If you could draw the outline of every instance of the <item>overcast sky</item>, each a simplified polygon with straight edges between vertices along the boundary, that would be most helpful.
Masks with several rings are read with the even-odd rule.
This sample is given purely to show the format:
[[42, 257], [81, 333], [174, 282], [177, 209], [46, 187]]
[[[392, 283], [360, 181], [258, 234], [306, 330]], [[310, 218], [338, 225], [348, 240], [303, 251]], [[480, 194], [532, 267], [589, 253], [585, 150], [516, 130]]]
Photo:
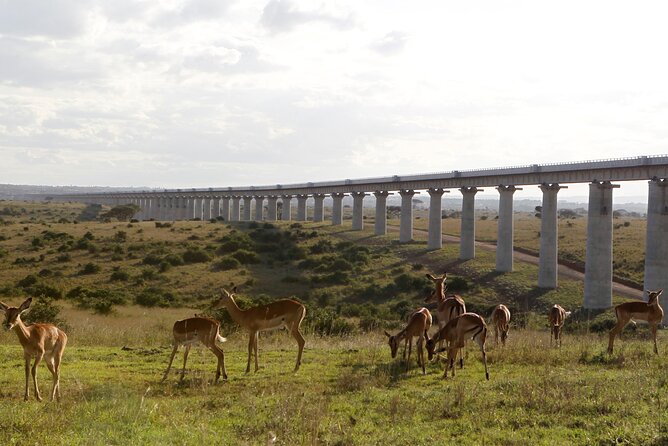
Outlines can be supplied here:
[[[27, 184], [173, 187], [210, 187], [260, 185], [420, 173], [668, 153], [668, 59], [666, 55], [668, 3], [663, 1], [490, 1], [296, 0], [0, 0], [0, 183]], [[621, 188], [616, 194], [646, 192], [645, 184]]]

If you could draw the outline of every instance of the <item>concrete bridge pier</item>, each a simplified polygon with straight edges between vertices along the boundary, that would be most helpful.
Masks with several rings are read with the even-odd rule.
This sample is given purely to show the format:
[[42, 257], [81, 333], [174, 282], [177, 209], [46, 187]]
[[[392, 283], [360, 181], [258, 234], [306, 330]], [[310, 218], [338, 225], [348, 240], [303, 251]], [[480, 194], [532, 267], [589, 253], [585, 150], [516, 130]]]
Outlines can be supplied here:
[[363, 192], [352, 192], [351, 194], [353, 198], [353, 209], [352, 230], [363, 230], [364, 223], [363, 214], [363, 203], [364, 197], [369, 195]]
[[417, 193], [413, 190], [404, 189], [399, 191], [401, 198], [401, 207], [400, 230], [400, 235], [399, 239], [400, 243], [405, 243], [413, 240], [413, 215], [412, 198]]
[[268, 196], [267, 199], [268, 206], [267, 215], [266, 219], [269, 221], [276, 221], [277, 219], [277, 204], [278, 196]]
[[230, 219], [230, 200], [231, 200], [229, 196], [223, 196], [220, 200], [219, 214], [223, 219], [225, 221], [229, 221]]
[[187, 220], [191, 220], [194, 218], [195, 212], [195, 197], [191, 196], [189, 198], [188, 196], [187, 211]]
[[[646, 241], [644, 284], [645, 291], [663, 289], [664, 293], [660, 296], [660, 303], [664, 309], [664, 313], [668, 313], [668, 186], [668, 179], [654, 179], [649, 182]], [[663, 324], [668, 324], [668, 314], [664, 314]], [[648, 293], [644, 292], [645, 301]]]
[[243, 203], [243, 211], [242, 220], [246, 221], [250, 221], [251, 219], [251, 205], [253, 197], [254, 196], [247, 195], [242, 197]]
[[314, 202], [314, 215], [313, 222], [324, 222], [324, 202], [325, 194], [313, 194]]
[[496, 257], [496, 271], [503, 272], [509, 272], [513, 270], [513, 242], [514, 230], [513, 207], [513, 196], [516, 190], [522, 190], [513, 186], [507, 186], [501, 185], [497, 187], [500, 195], [499, 202], [499, 212]]
[[187, 200], [184, 196], [181, 196], [177, 197], [177, 220], [181, 221], [186, 219], [186, 210]]
[[376, 199], [375, 214], [375, 222], [374, 227], [375, 231], [375, 235], [387, 235], [387, 197], [392, 194], [387, 191], [375, 191], [374, 195]]
[[307, 221], [307, 204], [308, 194], [299, 194], [296, 196], [297, 200], [297, 221]]
[[333, 200], [332, 221], [332, 225], [341, 225], [343, 217], [343, 210], [342, 201], [345, 196], [345, 193], [332, 193], [331, 195]]
[[292, 212], [291, 207], [292, 195], [282, 195], [282, 203], [281, 216], [281, 220], [285, 221], [289, 221], [292, 220]]
[[613, 249], [612, 243], [613, 225], [612, 190], [620, 186], [612, 184], [608, 181], [600, 182], [596, 181], [589, 184], [589, 196], [585, 272], [584, 295], [584, 308], [591, 309], [604, 309], [612, 306], [612, 282], [613, 276], [612, 271]]
[[167, 198], [163, 196], [159, 198], [159, 213], [158, 220], [163, 221], [167, 220]]
[[429, 188], [428, 192], [430, 196], [429, 219], [427, 249], [438, 249], [442, 248], [442, 197], [445, 192], [448, 192], [441, 188]]
[[230, 221], [239, 221], [240, 219], [240, 203], [241, 197], [235, 195], [231, 197], [230, 208]]
[[194, 218], [196, 219], [203, 220], [204, 198], [200, 196], [195, 198], [195, 211]]
[[463, 260], [467, 260], [475, 258], [475, 194], [484, 190], [467, 186], [459, 189], [462, 194], [462, 206], [460, 230], [460, 252], [459, 259]]
[[204, 221], [208, 221], [212, 218], [211, 207], [212, 201], [211, 197], [203, 197], [202, 200], [202, 220]]
[[538, 288], [556, 289], [558, 285], [558, 226], [557, 203], [557, 195], [559, 190], [566, 187], [555, 183], [553, 184], [542, 184], [540, 187], [542, 195], [541, 225], [539, 259]]
[[263, 219], [264, 201], [265, 196], [256, 195], [255, 197], [254, 195], [255, 203], [255, 213], [254, 220], [257, 221], [262, 221]]

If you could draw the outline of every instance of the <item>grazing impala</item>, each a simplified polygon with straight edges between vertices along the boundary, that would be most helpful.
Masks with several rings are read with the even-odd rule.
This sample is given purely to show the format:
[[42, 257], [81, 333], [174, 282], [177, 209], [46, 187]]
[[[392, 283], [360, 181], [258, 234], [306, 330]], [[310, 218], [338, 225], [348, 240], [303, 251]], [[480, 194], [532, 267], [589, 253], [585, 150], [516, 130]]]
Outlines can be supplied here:
[[238, 307], [234, 299], [235, 287], [231, 293], [222, 288], [221, 298], [213, 305], [213, 309], [225, 307], [234, 321], [249, 332], [248, 358], [246, 372], [250, 373], [251, 356], [254, 351], [255, 365], [255, 371], [259, 370], [258, 359], [258, 335], [260, 331], [272, 330], [285, 327], [297, 341], [299, 349], [295, 368], [295, 372], [299, 369], [305, 340], [300, 331], [300, 325], [306, 314], [306, 308], [299, 302], [289, 299], [283, 299], [264, 305], [257, 306], [244, 311]]
[[560, 305], [556, 304], [551, 307], [549, 311], [548, 316], [551, 332], [550, 338], [551, 340], [551, 346], [553, 337], [556, 345], [561, 346], [561, 331], [564, 324], [566, 318], [571, 315], [571, 311], [565, 311]]
[[487, 367], [485, 345], [487, 334], [487, 327], [483, 318], [477, 314], [473, 313], [465, 313], [448, 322], [433, 338], [429, 339], [427, 332], [425, 330], [426, 343], [429, 361], [433, 358], [434, 354], [439, 352], [435, 350], [436, 342], [443, 340], [448, 342], [447, 354], [449, 360], [444, 372], [444, 378], [447, 378], [448, 369], [452, 369], [452, 376], [455, 376], [454, 364], [458, 350], [463, 348], [466, 340], [473, 339], [480, 347], [485, 370], [486, 379], [489, 380], [489, 375]]
[[423, 374], [426, 374], [423, 348], [424, 338], [424, 333], [430, 329], [432, 322], [432, 317], [428, 309], [422, 307], [412, 313], [405, 328], [395, 335], [391, 335], [385, 330], [385, 334], [388, 338], [388, 343], [391, 349], [391, 354], [392, 358], [396, 357], [397, 352], [399, 345], [402, 340], [406, 340], [408, 347], [408, 357], [406, 361], [406, 368], [408, 372], [409, 367], [412, 344], [413, 337], [418, 337], [417, 342], [417, 358], [418, 366], [422, 367]]
[[180, 381], [183, 381], [185, 373], [187, 359], [191, 346], [199, 342], [211, 350], [218, 359], [216, 375], [214, 383], [217, 383], [222, 373], [224, 380], [227, 380], [224, 353], [222, 349], [216, 345], [216, 341], [223, 342], [227, 341], [219, 333], [219, 322], [207, 317], [198, 316], [181, 320], [175, 322], [173, 328], [173, 347], [168, 366], [161, 381], [164, 382], [167, 377], [172, 365], [175, 356], [180, 345], [185, 345], [183, 368], [181, 375]]
[[[442, 329], [449, 321], [466, 312], [466, 307], [462, 298], [458, 295], [446, 295], [447, 287], [446, 281], [447, 277], [447, 271], [440, 277], [435, 277], [430, 274], [426, 274], [426, 277], [434, 283], [435, 287], [434, 291], [425, 299], [425, 303], [437, 302], [437, 313], [439, 329]], [[442, 341], [439, 346], [442, 347]]]
[[509, 324], [511, 315], [509, 310], [504, 304], [498, 304], [493, 311], [491, 319], [494, 326], [495, 344], [498, 345], [499, 339], [499, 332], [500, 334], [501, 342], [505, 347], [505, 341], [506, 341], [509, 329]]
[[615, 312], [617, 319], [617, 324], [609, 331], [609, 340], [608, 353], [612, 355], [614, 339], [617, 334], [622, 332], [623, 328], [631, 321], [635, 323], [634, 319], [646, 321], [649, 323], [653, 338], [654, 346], [654, 353], [658, 354], [657, 341], [657, 326], [663, 319], [664, 311], [660, 305], [659, 298], [663, 290], [658, 290], [654, 291], [648, 291], [648, 302], [635, 301], [627, 302], [620, 304], [615, 307]]
[[32, 368], [32, 375], [36, 399], [42, 401], [36, 378], [37, 367], [43, 358], [53, 378], [53, 385], [51, 395], [51, 400], [60, 400], [60, 388], [59, 383], [61, 358], [67, 342], [67, 336], [63, 331], [51, 324], [45, 324], [39, 323], [26, 326], [21, 319], [20, 315], [28, 309], [33, 299], [29, 298], [18, 307], [12, 307], [0, 302], [0, 307], [5, 313], [5, 319], [4, 324], [7, 329], [14, 329], [24, 350], [25, 366], [25, 385], [24, 400], [29, 400], [29, 380], [31, 368], [30, 364], [33, 357], [34, 361]]

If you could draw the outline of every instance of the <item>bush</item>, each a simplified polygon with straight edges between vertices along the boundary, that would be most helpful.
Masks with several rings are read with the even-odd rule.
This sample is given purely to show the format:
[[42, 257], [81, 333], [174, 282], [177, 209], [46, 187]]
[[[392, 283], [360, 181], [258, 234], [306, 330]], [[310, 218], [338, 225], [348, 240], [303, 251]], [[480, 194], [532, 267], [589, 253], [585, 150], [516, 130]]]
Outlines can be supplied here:
[[25, 315], [23, 319], [27, 324], [40, 323], [48, 323], [53, 324], [65, 331], [69, 328], [65, 320], [60, 318], [60, 307], [53, 302], [53, 299], [47, 298], [34, 299], [29, 310]]
[[139, 305], [147, 307], [153, 307], [157, 306], [162, 307], [168, 307], [176, 304], [177, 302], [176, 296], [172, 293], [156, 287], [150, 287], [143, 290], [140, 294], [135, 297], [135, 302]]
[[255, 264], [260, 262], [259, 256], [254, 252], [249, 251], [241, 249], [230, 255], [242, 264]]
[[117, 271], [113, 271], [110, 277], [111, 282], [112, 281], [128, 281], [130, 276], [128, 272], [121, 270], [115, 270]]
[[198, 248], [190, 248], [182, 254], [183, 261], [187, 264], [198, 263], [204, 263], [210, 261], [211, 259], [210, 255], [206, 252]]
[[230, 256], [227, 256], [222, 258], [218, 261], [213, 264], [212, 269], [214, 271], [225, 271], [230, 270], [237, 269], [241, 267], [241, 263], [235, 258]]
[[339, 317], [330, 307], [326, 309], [314, 309], [306, 320], [308, 326], [313, 332], [322, 336], [340, 335], [344, 335], [353, 333], [355, 328], [353, 324], [344, 319]]
[[39, 281], [38, 277], [33, 274], [30, 274], [25, 277], [17, 282], [17, 286], [24, 288], [34, 285]]
[[216, 252], [217, 254], [222, 255], [234, 252], [241, 249], [251, 251], [255, 251], [255, 244], [248, 234], [235, 231], [222, 237], [219, 241], [221, 243]]
[[85, 264], [83, 268], [77, 273], [80, 275], [86, 275], [98, 273], [101, 269], [99, 265], [98, 265], [94, 263], [90, 262], [86, 264]]

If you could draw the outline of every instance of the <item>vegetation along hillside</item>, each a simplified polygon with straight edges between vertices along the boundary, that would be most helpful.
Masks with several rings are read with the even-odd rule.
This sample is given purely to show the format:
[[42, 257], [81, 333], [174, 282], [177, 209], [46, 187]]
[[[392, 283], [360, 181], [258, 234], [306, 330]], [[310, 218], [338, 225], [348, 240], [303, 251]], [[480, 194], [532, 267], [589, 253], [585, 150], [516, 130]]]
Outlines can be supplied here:
[[[478, 250], [476, 260], [459, 262], [457, 242], [447, 242], [440, 251], [426, 250], [425, 216], [417, 211], [415, 242], [399, 245], [393, 216], [388, 236], [374, 237], [372, 216], [367, 216], [364, 231], [352, 231], [348, 218], [341, 227], [325, 223], [189, 221], [185, 222], [124, 222], [102, 218], [107, 208], [70, 204], [0, 201], [0, 300], [16, 306], [30, 295], [35, 301], [24, 319], [57, 323], [70, 336], [62, 365], [61, 403], [21, 402], [24, 380], [22, 350], [14, 333], [3, 331], [0, 338], [0, 439], [3, 443], [70, 444], [263, 444], [275, 435], [275, 444], [429, 444], [434, 441], [478, 444], [668, 444], [667, 417], [659, 406], [665, 401], [668, 372], [664, 332], [659, 332], [659, 355], [653, 355], [646, 328], [628, 329], [611, 357], [605, 354], [607, 331], [615, 322], [611, 311], [588, 312], [581, 309], [583, 283], [563, 278], [557, 291], [536, 288], [537, 266], [517, 261], [514, 273], [495, 273], [493, 251]], [[448, 271], [448, 290], [462, 295], [469, 310], [488, 317], [496, 303], [506, 303], [512, 312], [511, 333], [506, 348], [494, 345], [492, 325], [487, 343], [491, 379], [487, 383], [475, 343], [466, 348], [465, 367], [454, 378], [442, 379], [443, 363], [431, 362], [422, 377], [413, 360], [409, 372], [401, 358], [391, 360], [384, 329], [395, 334], [433, 289], [426, 273], [437, 274]], [[261, 370], [244, 375], [248, 339], [224, 310], [208, 311], [221, 289], [237, 285], [239, 306], [247, 307], [291, 296], [305, 304], [308, 313], [301, 328], [307, 341], [301, 371], [292, 373], [297, 347], [293, 339], [281, 332], [261, 334], [259, 345]], [[184, 383], [178, 384], [177, 372], [159, 383], [169, 356], [172, 323], [201, 312], [220, 320], [229, 380], [214, 386], [215, 358], [207, 349], [192, 350]], [[625, 216], [615, 220], [616, 275], [642, 284], [643, 219]], [[560, 220], [560, 256], [575, 263], [584, 261], [584, 217], [570, 216]], [[545, 313], [555, 302], [570, 310], [562, 349], [551, 348]], [[537, 252], [540, 219], [529, 213], [516, 215], [516, 245]], [[495, 242], [495, 215], [483, 214], [477, 224], [478, 240]], [[458, 235], [457, 215], [444, 215], [444, 234]], [[50, 387], [50, 374], [40, 365], [37, 376], [43, 391]], [[182, 365], [178, 355], [173, 370]]]

